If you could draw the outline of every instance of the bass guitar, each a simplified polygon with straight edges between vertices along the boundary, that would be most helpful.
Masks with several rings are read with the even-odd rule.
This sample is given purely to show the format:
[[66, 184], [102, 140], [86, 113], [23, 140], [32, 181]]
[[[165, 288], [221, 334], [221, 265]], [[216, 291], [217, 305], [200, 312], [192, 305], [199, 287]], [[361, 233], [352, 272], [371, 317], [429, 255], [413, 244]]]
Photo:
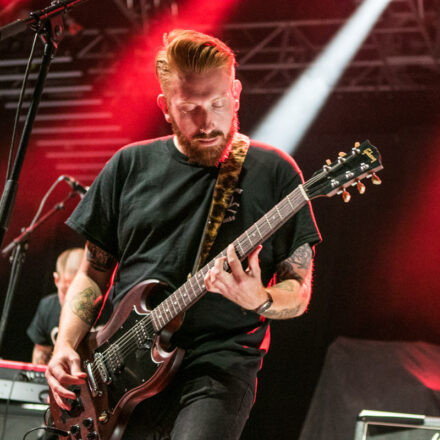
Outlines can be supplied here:
[[[126, 295], [105, 327], [96, 332], [92, 332], [83, 340], [78, 349], [87, 378], [83, 385], [70, 387], [76, 395], [69, 411], [59, 409], [52, 397], [50, 407], [53, 422], [51, 426], [72, 440], [120, 440], [132, 411], [139, 402], [160, 392], [169, 382], [181, 363], [184, 353], [183, 349], [170, 347], [170, 337], [180, 326], [184, 312], [205, 294], [204, 277], [213, 266], [215, 259], [227, 255], [225, 250], [195, 274], [173, 293], [164, 299], [156, 299], [164, 293], [164, 284], [157, 280], [147, 280], [137, 285]], [[306, 182], [295, 189], [235, 240], [233, 244], [239, 258], [243, 260], [259, 245], [272, 235], [289, 219], [312, 199], [323, 196], [330, 197], [341, 193], [345, 202], [349, 201], [348, 186], [356, 186], [360, 194], [366, 190], [361, 180], [369, 177], [375, 185], [381, 182], [375, 173], [383, 168], [378, 150], [367, 141], [361, 144], [357, 142], [349, 155], [342, 155], [334, 162], [329, 161]], [[229, 270], [226, 262], [224, 270]]]

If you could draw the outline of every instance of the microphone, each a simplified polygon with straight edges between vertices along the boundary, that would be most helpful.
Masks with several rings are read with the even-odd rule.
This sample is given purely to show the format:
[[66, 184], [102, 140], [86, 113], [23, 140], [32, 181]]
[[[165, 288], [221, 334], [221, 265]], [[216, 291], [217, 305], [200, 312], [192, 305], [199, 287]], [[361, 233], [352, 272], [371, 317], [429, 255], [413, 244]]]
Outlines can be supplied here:
[[87, 192], [89, 188], [89, 186], [84, 186], [82, 185], [77, 181], [71, 177], [66, 175], [63, 175], [59, 177], [59, 181], [63, 180], [67, 182], [71, 187], [73, 190], [79, 194], [82, 199]]

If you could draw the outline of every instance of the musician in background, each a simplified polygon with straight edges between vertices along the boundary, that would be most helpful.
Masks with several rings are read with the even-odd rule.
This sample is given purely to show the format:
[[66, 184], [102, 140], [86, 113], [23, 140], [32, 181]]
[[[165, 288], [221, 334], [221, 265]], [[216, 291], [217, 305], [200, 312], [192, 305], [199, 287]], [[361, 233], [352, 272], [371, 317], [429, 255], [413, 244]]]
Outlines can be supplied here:
[[[156, 70], [162, 91], [156, 100], [175, 136], [140, 142], [122, 149], [108, 162], [66, 224], [87, 238], [86, 252], [79, 271], [70, 288], [62, 311], [59, 334], [46, 376], [57, 405], [64, 409], [70, 409], [69, 399], [77, 397], [68, 386], [83, 383], [86, 377], [77, 349], [96, 317], [95, 299], [107, 289], [114, 267], [118, 264], [113, 289], [113, 303], [124, 301], [132, 287], [147, 279], [160, 279], [176, 289], [183, 284], [193, 269], [222, 163], [227, 164], [248, 138], [238, 133], [238, 111], [240, 103], [241, 82], [235, 78], [235, 57], [231, 49], [218, 39], [193, 31], [176, 30], [165, 36], [163, 49], [156, 56]], [[255, 398], [256, 376], [269, 345], [269, 319], [289, 319], [303, 314], [310, 300], [313, 246], [321, 240], [308, 203], [295, 216], [250, 254], [243, 268], [231, 243], [241, 234], [302, 182], [300, 171], [292, 159], [274, 148], [251, 141], [233, 195], [208, 256], [207, 262], [227, 247], [227, 257], [217, 259], [204, 280], [208, 292], [187, 311], [182, 327], [173, 335], [172, 342], [186, 350], [182, 365], [173, 380], [163, 391], [139, 404], [133, 413], [122, 439], [235, 440], [239, 438]], [[114, 316], [116, 329], [121, 326], [116, 308]], [[259, 234], [270, 232], [269, 218], [265, 227]], [[223, 270], [226, 259], [232, 272]], [[277, 281], [267, 287], [275, 272]]]
[[58, 324], [62, 306], [68, 289], [79, 268], [84, 252], [83, 248], [71, 248], [61, 253], [58, 257], [56, 263], [56, 270], [53, 274], [54, 282], [57, 292], [44, 297], [40, 300], [37, 310], [31, 323], [27, 330], [27, 334], [34, 344], [32, 356], [32, 363], [37, 364], [48, 364], [50, 359], [58, 332]]

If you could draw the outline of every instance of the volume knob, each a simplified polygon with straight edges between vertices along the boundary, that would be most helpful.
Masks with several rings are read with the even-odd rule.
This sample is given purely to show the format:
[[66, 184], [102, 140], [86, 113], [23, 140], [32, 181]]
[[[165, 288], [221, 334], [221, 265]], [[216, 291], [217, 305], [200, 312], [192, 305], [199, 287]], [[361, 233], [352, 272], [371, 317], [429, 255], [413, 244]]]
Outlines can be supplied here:
[[90, 430], [93, 428], [94, 424], [93, 419], [89, 417], [89, 418], [84, 419], [82, 423], [83, 423], [83, 426]]

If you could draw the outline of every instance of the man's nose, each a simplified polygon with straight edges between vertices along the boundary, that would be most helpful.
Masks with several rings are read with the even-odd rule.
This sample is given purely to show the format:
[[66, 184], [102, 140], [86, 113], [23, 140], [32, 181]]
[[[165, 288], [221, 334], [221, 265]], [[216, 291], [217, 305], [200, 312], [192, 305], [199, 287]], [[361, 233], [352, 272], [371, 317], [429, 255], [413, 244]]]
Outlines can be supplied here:
[[202, 109], [201, 113], [200, 124], [200, 128], [202, 132], [209, 133], [214, 127], [214, 120], [212, 112], [208, 109]]

